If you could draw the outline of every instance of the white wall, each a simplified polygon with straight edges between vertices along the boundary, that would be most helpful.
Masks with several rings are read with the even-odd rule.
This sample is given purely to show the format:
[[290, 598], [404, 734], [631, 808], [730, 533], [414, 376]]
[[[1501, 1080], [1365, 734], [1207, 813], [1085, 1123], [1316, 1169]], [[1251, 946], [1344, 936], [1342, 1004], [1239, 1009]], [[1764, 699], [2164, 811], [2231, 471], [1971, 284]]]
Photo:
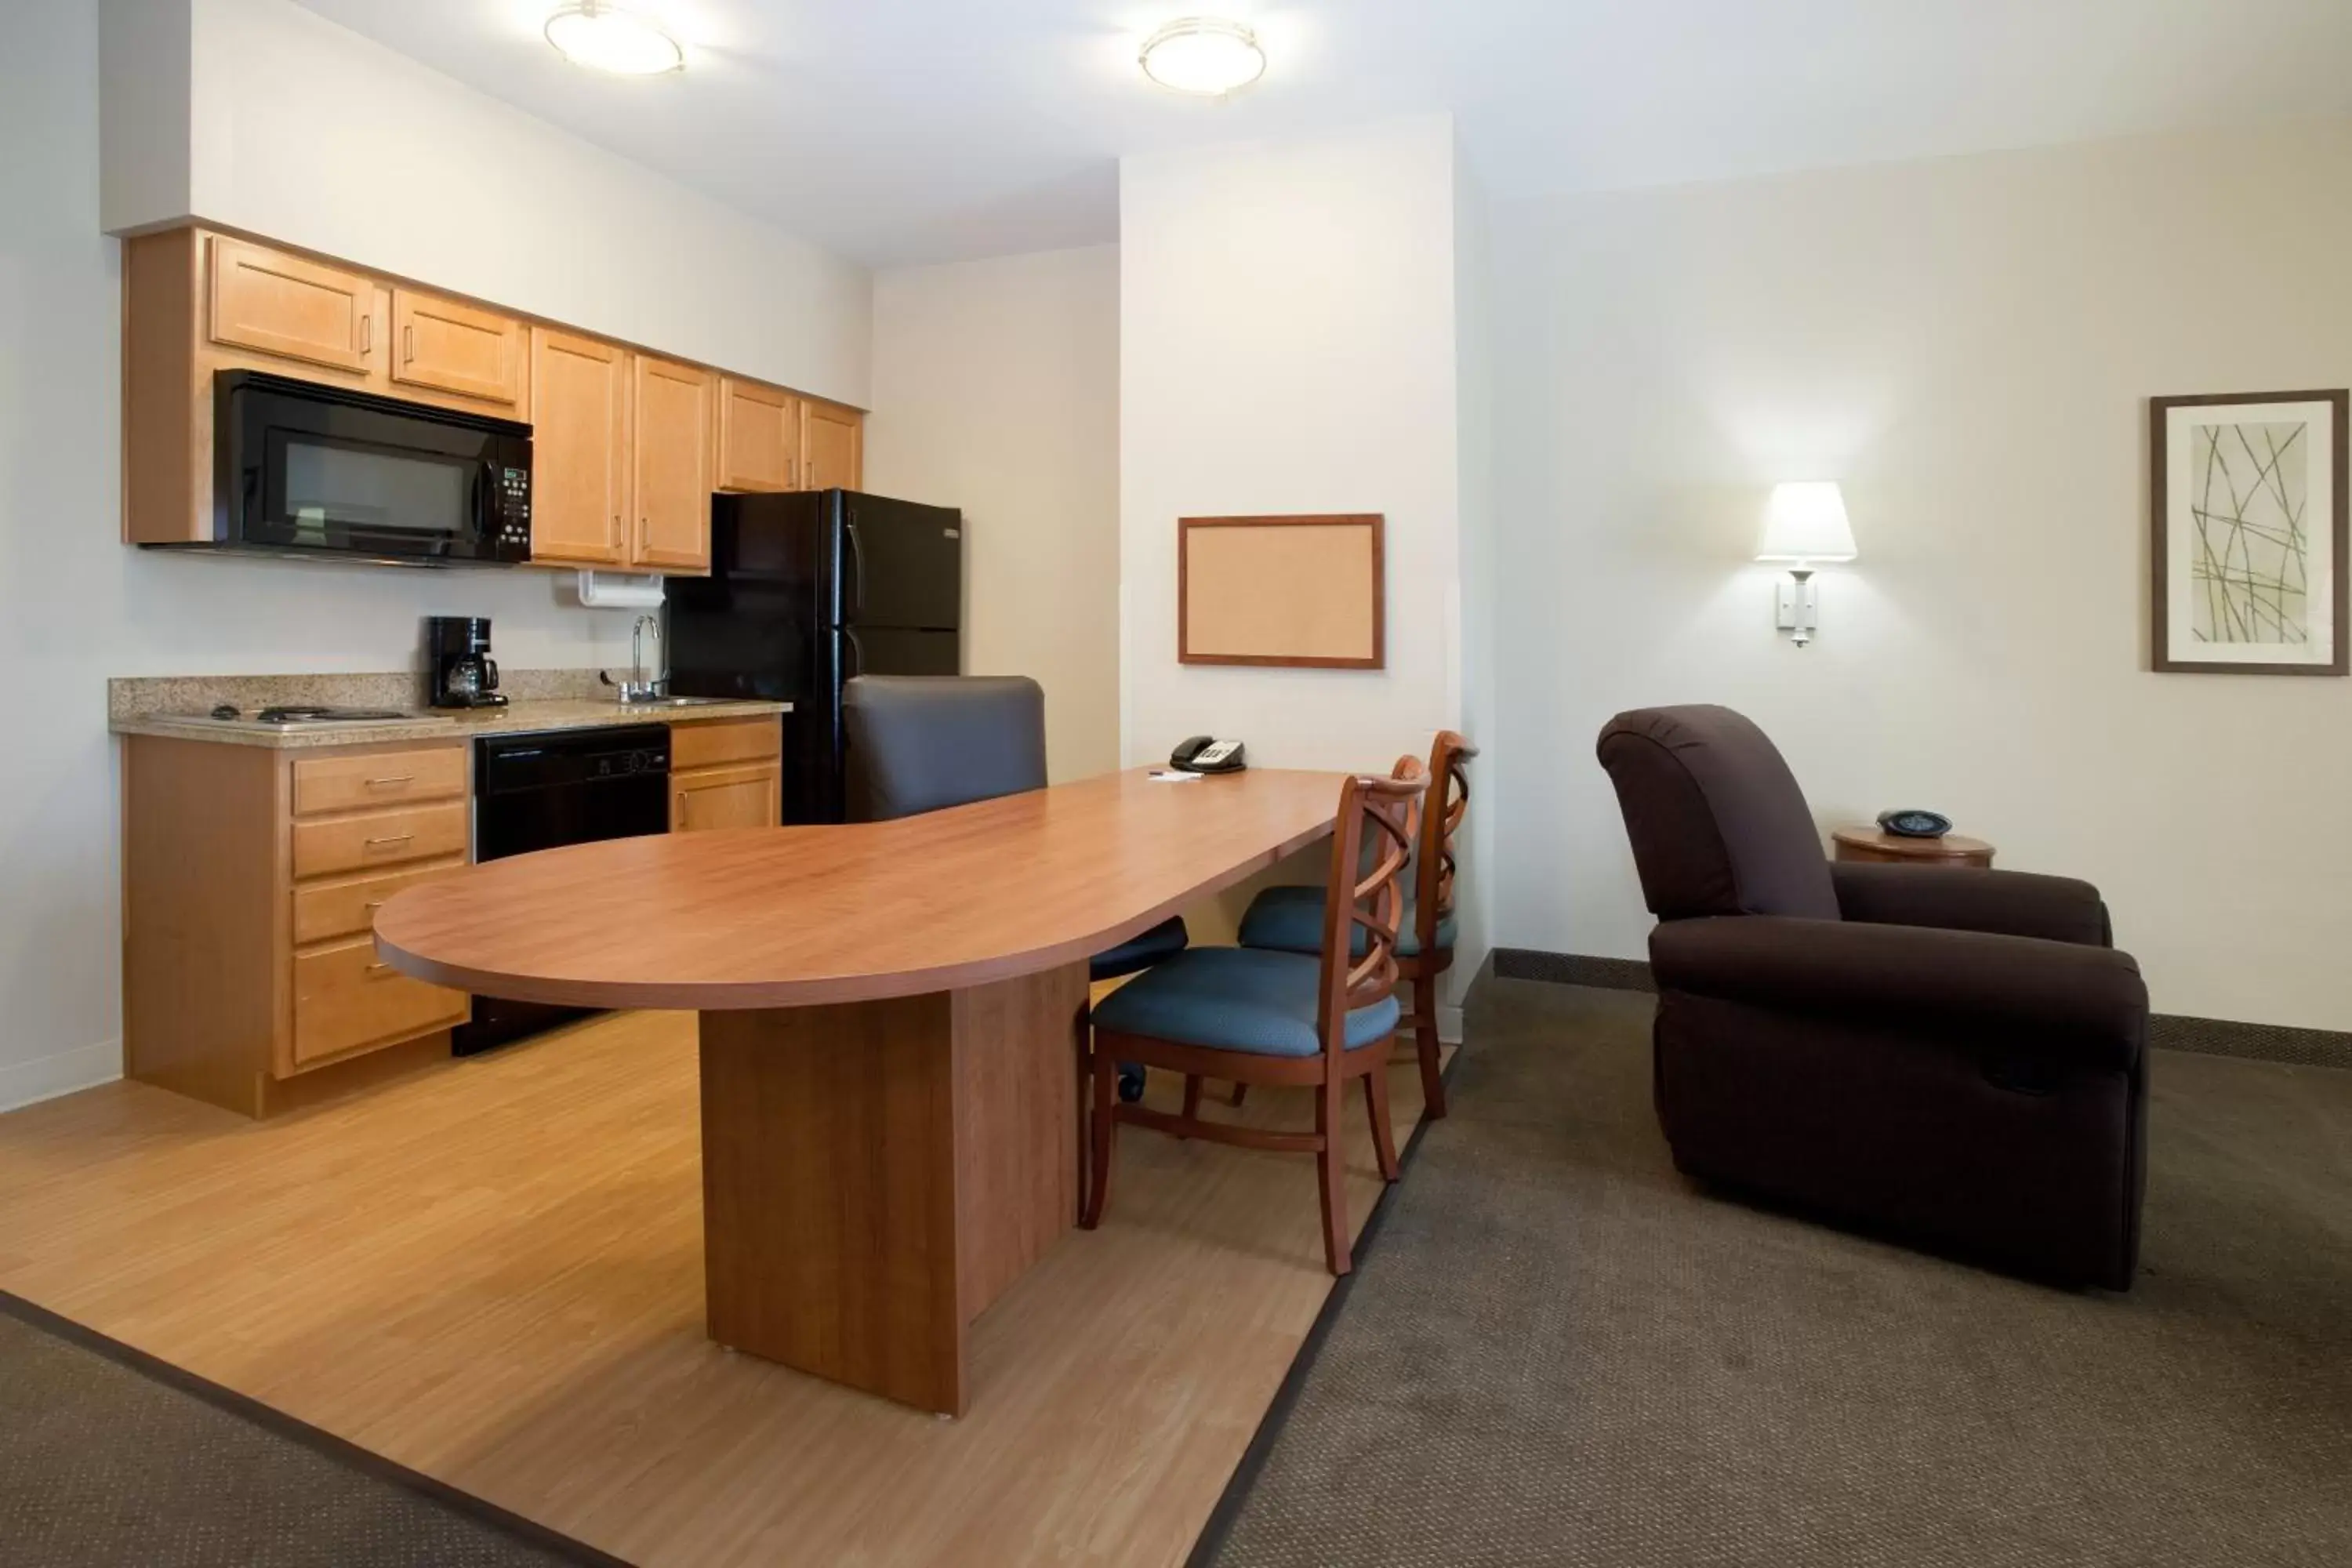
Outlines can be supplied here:
[[1461, 675], [1460, 729], [1480, 750], [1467, 767], [1472, 805], [1465, 823], [1469, 843], [1457, 848], [1457, 972], [1451, 976], [1452, 995], [1465, 994], [1494, 943], [1497, 811], [1492, 808], [1495, 785], [1509, 742], [1497, 726], [1496, 594], [1492, 267], [1487, 197], [1469, 171], [1456, 161], [1456, 260], [1457, 465], [1461, 580], [1455, 605]]
[[[1931, 805], [1999, 846], [2002, 866], [2084, 876], [2100, 883], [2163, 1011], [2351, 1029], [2352, 680], [2147, 673], [2146, 398], [2153, 395], [2343, 386], [2352, 380], [2352, 125], [2263, 134], [2130, 142], [1513, 206], [1496, 211], [1502, 774], [1497, 940], [1537, 949], [1639, 957], [1649, 928], [1614, 803], [1591, 746], [1609, 715], [1630, 706], [1713, 700], [1748, 711], [1780, 743], [1824, 824], [1865, 821], [1888, 805]], [[1801, 651], [1771, 630], [1769, 573], [1747, 563], [1767, 486], [1790, 477], [1843, 479], [1862, 559], [1823, 577], [1821, 639]]]
[[[1432, 731], [1455, 720], [1458, 660], [1447, 610], [1458, 579], [1453, 142], [1450, 119], [1435, 115], [1309, 140], [1134, 157], [1121, 163], [1120, 460], [1126, 760], [1162, 759], [1175, 741], [1202, 731], [1243, 737], [1254, 761], [1270, 765], [1384, 770], [1401, 751], [1425, 751]], [[1182, 666], [1176, 661], [1176, 519], [1187, 515], [1356, 511], [1386, 514], [1388, 668], [1368, 671]]]
[[[110, 28], [110, 80], [121, 88], [162, 67], [163, 81], [139, 81], [139, 95], [179, 93], [190, 118], [184, 137], [175, 142], [166, 115], [113, 120], [104, 205], [107, 228], [117, 233], [193, 216], [861, 407], [869, 403], [870, 273], [583, 142], [284, 0], [105, 0], [141, 19], [139, 26]], [[153, 42], [175, 25], [191, 28], [191, 79], [171, 81], [174, 52]]]
[[[61, 1091], [120, 1071], [120, 919], [114, 750], [104, 721], [106, 679], [122, 675], [364, 671], [410, 668], [419, 660], [419, 618], [434, 612], [493, 616], [499, 657], [515, 668], [625, 663], [630, 615], [564, 605], [555, 573], [411, 571], [154, 555], [120, 544], [120, 247], [101, 232], [99, 26], [96, 0], [65, 0], [15, 11], [0, 68], [0, 663], [18, 700], [0, 784], [0, 1107]], [[467, 199], [410, 207], [382, 237], [416, 247], [398, 256], [327, 230], [294, 232], [302, 192], [289, 187], [282, 214], [254, 206], [223, 216], [379, 265], [432, 275], [467, 248], [480, 217]], [[291, 142], [319, 135], [331, 106], [381, 101], [388, 90], [358, 65], [391, 59], [364, 44], [335, 81], [284, 86], [288, 103], [310, 102], [318, 120], [287, 129]], [[354, 187], [397, 195], [412, 141], [394, 137], [373, 148], [345, 141], [337, 174]], [[499, 166], [507, 136], [533, 148], [548, 132], [485, 114], [466, 175]], [[552, 267], [564, 237], [525, 227], [484, 248]], [[740, 288], [733, 298], [747, 331], [794, 311], [786, 296]], [[862, 342], [830, 391], [864, 395], [864, 293], [851, 289], [849, 331]], [[613, 192], [637, 194], [649, 175], [608, 160]], [[254, 178], [307, 178], [294, 163], [257, 163]], [[660, 336], [615, 319], [587, 323], [632, 336]], [[569, 176], [577, 189], [592, 178], [585, 151]], [[792, 327], [815, 341], [842, 328]]]
[[1034, 676], [1046, 689], [1049, 773], [1058, 783], [1118, 767], [1118, 254], [1116, 247], [1095, 247], [884, 272], [876, 279], [874, 307], [874, 406], [866, 433], [866, 488], [876, 493], [962, 508], [966, 520], [966, 671]]
[[[1310, 138], [1127, 158], [1121, 164], [1120, 436], [1123, 752], [1129, 764], [1161, 760], [1175, 742], [1198, 731], [1244, 738], [1255, 764], [1384, 772], [1401, 752], [1425, 755], [1435, 730], [1465, 724], [1462, 609], [1464, 477], [1456, 456], [1465, 412], [1458, 394], [1457, 190], [1452, 119], [1434, 114]], [[1359, 511], [1385, 515], [1387, 661], [1381, 672], [1181, 665], [1176, 660], [1176, 520], [1181, 516]], [[1475, 971], [1484, 951], [1460, 949], [1459, 984]], [[1312, 879], [1320, 874], [1304, 860], [1281, 869], [1277, 879]], [[1203, 915], [1203, 935], [1223, 935], [1223, 922]], [[1221, 902], [1229, 917], [1248, 888]]]

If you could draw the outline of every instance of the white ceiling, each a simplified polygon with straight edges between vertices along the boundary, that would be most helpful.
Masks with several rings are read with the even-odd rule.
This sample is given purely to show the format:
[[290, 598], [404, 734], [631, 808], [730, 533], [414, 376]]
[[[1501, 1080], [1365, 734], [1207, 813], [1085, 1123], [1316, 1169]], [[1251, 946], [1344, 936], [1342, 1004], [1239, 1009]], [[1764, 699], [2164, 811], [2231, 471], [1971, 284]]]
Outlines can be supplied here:
[[[625, 0], [667, 22], [688, 47], [685, 74], [635, 81], [601, 78], [564, 64], [539, 34], [556, 0], [300, 0], [311, 9], [575, 132], [845, 255], [879, 266], [1108, 241], [1116, 237], [1116, 159], [1123, 153], [1288, 132], [1438, 108], [1454, 110], [1466, 158], [1495, 196], [1679, 182], [2227, 123], [2352, 114], [2352, 0]], [[1167, 19], [1203, 12], [1255, 25], [1271, 59], [1262, 82], [1222, 105], [1151, 87], [1135, 68], [1136, 41]]]

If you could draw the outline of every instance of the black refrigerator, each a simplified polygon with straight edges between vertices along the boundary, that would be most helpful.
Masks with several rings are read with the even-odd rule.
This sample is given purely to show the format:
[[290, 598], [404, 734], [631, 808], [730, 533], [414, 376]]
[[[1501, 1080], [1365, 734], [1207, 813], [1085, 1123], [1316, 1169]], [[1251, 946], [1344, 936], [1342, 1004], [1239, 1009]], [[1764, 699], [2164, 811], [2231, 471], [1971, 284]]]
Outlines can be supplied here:
[[858, 674], [953, 675], [961, 673], [962, 519], [959, 510], [830, 489], [799, 493], [720, 496], [714, 499], [711, 572], [708, 578], [672, 577], [667, 587], [667, 658], [673, 691], [680, 694], [789, 701], [793, 710], [783, 718], [782, 815], [785, 823], [838, 823], [844, 807], [842, 684]]

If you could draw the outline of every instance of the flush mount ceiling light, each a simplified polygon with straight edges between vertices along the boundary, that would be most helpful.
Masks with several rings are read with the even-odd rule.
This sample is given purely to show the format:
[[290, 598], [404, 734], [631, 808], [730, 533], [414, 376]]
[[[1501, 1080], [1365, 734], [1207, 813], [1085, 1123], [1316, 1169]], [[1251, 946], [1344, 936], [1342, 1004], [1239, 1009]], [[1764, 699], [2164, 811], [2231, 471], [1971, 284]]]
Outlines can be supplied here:
[[555, 48], [574, 64], [621, 75], [653, 75], [684, 68], [683, 52], [677, 42], [654, 22], [591, 0], [580, 0], [555, 12], [545, 24], [545, 37]]
[[1174, 21], [1152, 34], [1142, 45], [1139, 57], [1140, 68], [1153, 81], [1175, 90], [1199, 96], [1223, 97], [1256, 80], [1265, 69], [1265, 57], [1253, 31], [1238, 22], [1196, 17]]

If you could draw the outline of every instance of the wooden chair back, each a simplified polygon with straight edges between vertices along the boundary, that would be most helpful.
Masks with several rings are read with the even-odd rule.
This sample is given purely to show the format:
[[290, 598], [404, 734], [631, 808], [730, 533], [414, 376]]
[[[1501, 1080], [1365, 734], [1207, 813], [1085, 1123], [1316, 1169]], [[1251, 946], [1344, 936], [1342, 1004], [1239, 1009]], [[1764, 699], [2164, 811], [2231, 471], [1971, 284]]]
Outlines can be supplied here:
[[1449, 730], [1437, 732], [1428, 764], [1428, 791], [1420, 819], [1415, 881], [1416, 935], [1421, 954], [1436, 953], [1438, 924], [1454, 907], [1457, 858], [1456, 841], [1470, 795], [1466, 764], [1479, 751], [1459, 733]]
[[[1336, 1061], [1344, 1051], [1347, 1014], [1391, 995], [1399, 976], [1397, 948], [1402, 900], [1401, 875], [1412, 854], [1420, 805], [1429, 782], [1419, 758], [1401, 757], [1389, 779], [1353, 774], [1343, 781], [1326, 901], [1318, 1025], [1326, 1057]], [[1366, 937], [1363, 954], [1350, 959], [1360, 927]]]

